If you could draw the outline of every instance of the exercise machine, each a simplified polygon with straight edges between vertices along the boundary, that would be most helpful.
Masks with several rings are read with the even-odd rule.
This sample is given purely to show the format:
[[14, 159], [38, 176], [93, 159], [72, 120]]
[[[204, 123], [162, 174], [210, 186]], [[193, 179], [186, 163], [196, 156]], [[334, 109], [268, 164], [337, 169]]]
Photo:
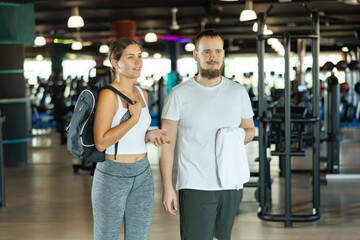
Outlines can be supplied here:
[[[319, 15], [317, 11], [310, 11], [312, 20], [312, 24], [311, 34], [295, 35], [286, 34], [269, 36], [264, 34], [264, 27], [266, 18], [272, 7], [272, 5], [266, 13], [259, 13], [257, 21], [258, 25], [257, 42], [257, 52], [259, 68], [258, 71], [259, 82], [258, 86], [259, 106], [258, 105], [259, 113], [259, 179], [260, 183], [259, 192], [259, 205], [258, 217], [263, 220], [268, 221], [277, 221], [284, 222], [285, 227], [290, 228], [294, 222], [302, 222], [315, 221], [320, 218], [320, 166], [319, 162], [320, 156], [320, 131], [319, 76], [319, 67], [320, 35]], [[291, 125], [294, 123], [303, 123], [301, 122], [312, 123], [312, 129], [312, 179], [313, 193], [311, 214], [303, 215], [294, 215], [292, 212], [291, 189], [291, 157], [300, 152], [291, 150]], [[312, 75], [312, 113], [305, 118], [299, 118], [292, 116], [290, 86], [290, 39], [310, 39], [312, 46], [313, 68]], [[270, 38], [283, 39], [285, 54], [284, 58], [285, 62], [285, 73], [284, 78], [285, 84], [284, 93], [284, 107], [282, 115], [277, 118], [269, 116], [264, 93], [264, 68], [265, 40]], [[271, 192], [270, 166], [267, 155], [268, 135], [269, 124], [276, 121], [282, 124], [284, 128], [284, 143], [283, 148], [276, 152], [278, 156], [282, 156], [284, 160], [285, 190], [285, 214], [272, 214], [270, 211], [271, 201], [271, 197], [268, 196]]]

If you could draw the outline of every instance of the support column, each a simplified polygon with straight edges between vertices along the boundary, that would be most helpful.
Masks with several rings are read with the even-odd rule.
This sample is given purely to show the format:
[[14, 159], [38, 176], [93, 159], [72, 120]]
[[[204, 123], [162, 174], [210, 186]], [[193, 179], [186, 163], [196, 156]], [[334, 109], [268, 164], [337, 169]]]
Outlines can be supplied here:
[[[261, 38], [260, 40], [258, 37], [257, 42], [258, 71], [258, 105], [259, 127], [259, 176], [260, 180], [259, 197], [259, 201], [261, 209], [261, 213], [266, 213], [271, 203], [271, 189], [270, 168], [270, 164], [268, 160], [267, 153], [267, 135], [266, 131], [267, 127], [265, 122], [260, 119], [267, 117], [267, 107], [265, 95], [264, 74], [264, 66], [265, 44], [265, 40]], [[259, 13], [258, 18], [258, 28], [257, 37], [262, 36], [264, 32], [265, 20], [265, 13]]]
[[127, 38], [131, 39], [136, 40], [136, 21], [132, 20], [118, 20], [116, 21], [112, 21], [110, 27], [112, 41], [120, 38]]
[[171, 71], [173, 72], [177, 72], [177, 60], [179, 59], [180, 53], [180, 43], [176, 41], [168, 41], [168, 46], [170, 55], [171, 65]]
[[[320, 106], [319, 99], [320, 93], [319, 70], [319, 64], [320, 42], [320, 19], [319, 15], [317, 11], [313, 11], [311, 15], [312, 19], [312, 33], [316, 35], [317, 39], [311, 39], [312, 57], [313, 58], [312, 75], [313, 80], [312, 87], [312, 106], [313, 110], [312, 113], [313, 117], [320, 117]], [[317, 121], [313, 126], [313, 208], [318, 214], [320, 207], [320, 121]]]
[[25, 84], [23, 67], [24, 57], [24, 45], [0, 45], [0, 52], [7, 58], [0, 58], [0, 106], [1, 112], [5, 115], [7, 120], [4, 124], [3, 128], [4, 150], [4, 167], [10, 167], [23, 166], [27, 164], [27, 139], [26, 134], [27, 130], [26, 106], [25, 97]]
[[29, 99], [25, 94], [25, 83], [23, 66], [24, 62], [24, 44], [33, 44], [35, 36], [35, 27], [34, 8], [33, 4], [0, 3], [0, 50], [2, 57], [0, 59], [0, 110], [6, 118], [6, 122], [3, 123], [4, 163], [5, 167], [12, 167], [23, 166], [27, 164], [27, 142], [30, 138], [27, 138], [28, 124], [27, 110]]
[[54, 44], [52, 47], [51, 57], [52, 69], [52, 78], [55, 83], [58, 81], [63, 80], [63, 69], [62, 65], [63, 59], [65, 55], [65, 49], [63, 45], [61, 44]]
[[171, 64], [171, 72], [167, 74], [167, 82], [166, 80], [167, 86], [167, 94], [169, 94], [173, 87], [174, 87], [179, 83], [180, 79], [179, 75], [177, 71], [177, 61], [179, 57], [180, 53], [180, 43], [176, 41], [168, 41], [167, 45], [168, 47], [168, 51], [170, 56]]

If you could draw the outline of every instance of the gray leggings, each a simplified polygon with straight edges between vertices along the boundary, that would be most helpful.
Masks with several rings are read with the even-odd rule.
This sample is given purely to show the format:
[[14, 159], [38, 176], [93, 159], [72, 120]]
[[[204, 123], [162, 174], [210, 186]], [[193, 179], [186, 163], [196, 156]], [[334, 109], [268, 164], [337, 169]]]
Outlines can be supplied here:
[[125, 240], [146, 240], [149, 234], [153, 211], [154, 193], [154, 188], [152, 174], [149, 162], [147, 156], [143, 159], [134, 163], [120, 163], [107, 159], [103, 162], [97, 163], [96, 169], [94, 175], [92, 189], [92, 201], [94, 224], [94, 240], [118, 240], [122, 221], [124, 218]]

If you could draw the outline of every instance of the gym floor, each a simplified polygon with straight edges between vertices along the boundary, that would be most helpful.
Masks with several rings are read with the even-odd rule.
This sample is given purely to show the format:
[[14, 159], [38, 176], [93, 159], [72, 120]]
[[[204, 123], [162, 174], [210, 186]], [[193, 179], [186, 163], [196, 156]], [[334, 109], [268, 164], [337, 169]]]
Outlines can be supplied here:
[[[44, 130], [41, 135], [37, 135], [28, 145], [28, 165], [24, 167], [5, 169], [6, 208], [0, 209], [0, 240], [61, 240], [68, 239], [75, 240], [92, 239], [92, 215], [90, 195], [92, 179], [88, 171], [80, 170], [78, 174], [74, 174], [72, 164], [79, 161], [66, 150], [65, 145], [60, 145], [60, 137], [58, 133]], [[284, 228], [283, 222], [264, 222], [257, 217], [258, 203], [254, 196], [255, 188], [244, 188], [244, 195], [233, 229], [232, 239], [253, 240], [287, 240], [314, 239], [319, 240], [360, 239], [360, 179], [350, 179], [346, 180], [328, 180], [326, 185], [321, 185], [321, 219], [315, 222], [294, 223], [292, 228]], [[158, 151], [154, 146], [148, 145], [149, 153], [155, 184], [155, 205], [152, 225], [149, 240], [179, 240], [179, 217], [166, 214], [161, 204], [162, 192], [158, 162]], [[342, 174], [360, 174], [360, 127], [345, 127], [340, 130], [346, 134], [346, 140], [341, 143], [340, 152], [340, 170]], [[293, 214], [310, 214], [312, 207], [311, 202], [312, 194], [311, 180], [309, 174], [293, 174], [292, 184]], [[271, 162], [272, 192], [272, 213], [284, 213], [284, 179], [278, 177], [278, 160], [274, 157]], [[258, 142], [251, 142], [246, 146], [251, 168], [254, 172], [258, 171], [258, 164], [253, 160], [258, 156]], [[305, 169], [311, 166], [311, 153], [309, 148], [306, 158], [292, 159], [293, 169]], [[124, 238], [122, 229], [120, 238]]]

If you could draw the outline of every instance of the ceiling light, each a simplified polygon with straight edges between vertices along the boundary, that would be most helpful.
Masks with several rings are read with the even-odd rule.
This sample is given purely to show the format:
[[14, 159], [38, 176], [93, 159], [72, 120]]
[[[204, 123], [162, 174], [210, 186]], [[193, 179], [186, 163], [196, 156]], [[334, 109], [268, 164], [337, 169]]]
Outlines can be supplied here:
[[42, 46], [46, 45], [46, 39], [41, 35], [40, 35], [36, 37], [34, 41], [34, 44], [37, 46]]
[[156, 53], [152, 56], [156, 59], [158, 59], [162, 57], [163, 56], [159, 53]]
[[146, 34], [145, 37], [145, 42], [156, 42], [157, 40], [157, 35], [155, 33], [151, 32], [150, 32]]
[[99, 51], [101, 53], [106, 53], [104, 54], [109, 53], [109, 46], [105, 44], [104, 44], [100, 46]]
[[345, 52], [349, 52], [349, 51], [348, 47], [342, 47], [341, 51]]
[[281, 41], [276, 40], [278, 41], [273, 41], [275, 42], [271, 43], [271, 47], [274, 49], [278, 49], [282, 47], [283, 47], [281, 43], [279, 42]]
[[81, 42], [79, 41], [74, 41], [71, 46], [71, 49], [74, 50], [82, 50], [82, 46], [83, 47]]
[[275, 51], [280, 52], [278, 51], [283, 51], [284, 49], [283, 45], [281, 44], [277, 45], [279, 44], [274, 44], [276, 45], [272, 45], [272, 47]]
[[273, 45], [275, 42], [279, 42], [279, 40], [274, 38], [270, 38], [267, 40], [267, 44], [269, 45]]
[[42, 61], [43, 59], [43, 55], [39, 54], [37, 55], [36, 55], [35, 59], [38, 61]]
[[283, 46], [279, 40], [274, 38], [269, 38], [267, 41], [268, 44], [272, 46], [270, 47], [275, 50], [279, 55], [284, 56], [285, 52], [285, 50]]
[[284, 56], [285, 54], [285, 50], [281, 50], [277, 51], [280, 56]]
[[243, 10], [241, 13], [240, 17], [240, 21], [244, 21], [255, 20], [257, 18], [256, 13], [252, 10]]
[[358, 5], [359, 4], [357, 0], [344, 0], [344, 2], [343, 0], [344, 4], [353, 5]]
[[241, 12], [240, 17], [240, 21], [246, 21], [253, 20], [257, 18], [255, 11], [253, 11], [253, 5], [252, 0], [245, 0], [245, 9]]
[[83, 46], [83, 45], [80, 33], [80, 29], [78, 27], [76, 31], [74, 34], [74, 39], [76, 39], [72, 42], [71, 49], [74, 50], [82, 50]]
[[[257, 32], [258, 30], [258, 25], [256, 21], [253, 25], [253, 29], [252, 27], [253, 32]], [[268, 30], [267, 29], [267, 25], [265, 23], [264, 27], [264, 31]]]
[[68, 20], [67, 24], [68, 28], [79, 28], [84, 26], [84, 22], [81, 16], [79, 16], [79, 11], [78, 7], [73, 7], [72, 10], [72, 15]]
[[191, 52], [195, 50], [195, 45], [192, 43], [187, 43], [185, 46], [185, 51], [190, 52]]
[[149, 53], [147, 52], [142, 52], [141, 54], [142, 58], [147, 58], [149, 55]]
[[272, 30], [268, 29], [267, 29], [265, 30], [264, 31], [264, 35], [272, 35], [273, 34]]
[[258, 30], [258, 25], [256, 21], [253, 25], [252, 30], [253, 32], [257, 32]]

